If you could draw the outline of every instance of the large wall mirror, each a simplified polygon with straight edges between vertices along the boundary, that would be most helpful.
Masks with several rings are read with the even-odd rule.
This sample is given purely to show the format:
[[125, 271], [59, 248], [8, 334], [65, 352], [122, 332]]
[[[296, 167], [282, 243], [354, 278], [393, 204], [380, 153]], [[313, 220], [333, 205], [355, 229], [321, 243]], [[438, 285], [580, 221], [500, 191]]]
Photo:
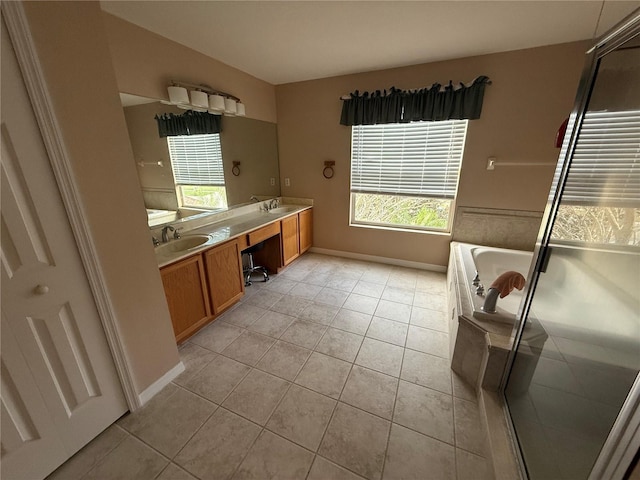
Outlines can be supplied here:
[[[167, 139], [160, 137], [155, 116], [167, 113], [181, 114], [185, 112], [176, 107], [164, 104], [158, 100], [120, 93], [142, 192], [149, 219], [149, 226], [155, 226], [197, 214], [202, 215], [204, 210], [183, 206], [175, 186]], [[220, 139], [226, 196], [226, 203], [229, 208], [249, 203], [252, 196], [261, 197], [275, 197], [280, 195], [280, 187], [276, 124], [244, 117], [223, 116], [222, 121], [222, 129]]]

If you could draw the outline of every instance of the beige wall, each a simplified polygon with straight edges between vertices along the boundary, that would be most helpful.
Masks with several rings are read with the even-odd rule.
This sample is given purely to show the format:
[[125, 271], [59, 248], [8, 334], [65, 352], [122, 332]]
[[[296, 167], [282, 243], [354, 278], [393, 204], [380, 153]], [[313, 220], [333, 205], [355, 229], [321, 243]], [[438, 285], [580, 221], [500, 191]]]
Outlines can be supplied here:
[[97, 2], [25, 2], [24, 6], [53, 106], [79, 189], [80, 199], [97, 253], [136, 386], [139, 393], [177, 364], [179, 359], [158, 269], [150, 238], [123, 114], [103, 23], [102, 13]]
[[[486, 171], [487, 157], [494, 156], [501, 162], [556, 162], [559, 152], [554, 146], [557, 129], [572, 109], [587, 43], [578, 42], [447, 61], [276, 86], [281, 178], [291, 178], [291, 187], [282, 186], [282, 196], [314, 198], [314, 246], [322, 248], [442, 265], [447, 264], [449, 235], [424, 234], [375, 230], [348, 226], [349, 208], [350, 127], [339, 125], [342, 104], [339, 97], [355, 90], [366, 91], [395, 87], [404, 89], [428, 86], [435, 82], [470, 81], [480, 75], [488, 75], [494, 83], [486, 88], [482, 117], [478, 120], [470, 121], [460, 179], [457, 204], [463, 206], [532, 211], [543, 211], [553, 173], [553, 167], [506, 167]], [[336, 160], [335, 176], [329, 181], [322, 174], [324, 160]]]
[[[228, 205], [248, 203], [252, 195], [265, 196], [280, 196], [276, 123], [241, 117], [226, 117], [222, 117], [222, 130], [220, 137]], [[156, 114], [173, 113], [184, 113], [177, 108], [157, 102], [124, 108], [125, 116], [141, 187], [145, 193], [147, 208], [178, 209], [171, 164], [166, 138], [159, 138], [157, 124], [154, 118]], [[232, 175], [233, 161], [240, 161], [240, 174], [236, 176]], [[156, 162], [162, 160], [163, 166], [151, 165], [139, 166], [138, 162]], [[159, 204], [150, 203], [154, 199], [161, 200]], [[269, 183], [271, 178], [276, 182], [273, 186]]]
[[158, 99], [168, 99], [167, 86], [171, 80], [200, 84], [205, 84], [240, 98], [245, 105], [247, 117], [276, 123], [276, 103], [274, 86], [232, 67], [114, 16], [103, 12], [103, 17], [119, 90], [123, 92]]
[[[291, 178], [291, 187], [282, 186], [281, 195], [314, 198], [316, 207], [314, 244], [318, 247], [442, 265], [447, 263], [450, 235], [397, 232], [348, 227], [350, 128], [339, 125], [340, 106], [339, 96], [357, 89], [363, 91], [388, 87], [413, 88], [448, 81], [469, 81], [481, 74], [488, 75], [494, 83], [486, 89], [482, 118], [470, 123], [456, 206], [539, 212], [543, 210], [553, 171], [552, 167], [500, 167], [493, 171], [486, 171], [486, 159], [492, 155], [502, 162], [556, 162], [559, 151], [554, 147], [556, 131], [571, 110], [587, 44], [582, 42], [455, 60], [284, 85], [274, 87], [235, 69], [111, 15], [103, 13], [114, 67], [120, 91], [155, 98], [165, 98], [167, 82], [171, 79], [206, 83], [239, 96], [247, 103], [247, 116], [272, 122], [276, 120], [276, 97], [281, 180]], [[323, 179], [322, 170], [324, 160], [336, 160], [336, 174], [332, 180]]]

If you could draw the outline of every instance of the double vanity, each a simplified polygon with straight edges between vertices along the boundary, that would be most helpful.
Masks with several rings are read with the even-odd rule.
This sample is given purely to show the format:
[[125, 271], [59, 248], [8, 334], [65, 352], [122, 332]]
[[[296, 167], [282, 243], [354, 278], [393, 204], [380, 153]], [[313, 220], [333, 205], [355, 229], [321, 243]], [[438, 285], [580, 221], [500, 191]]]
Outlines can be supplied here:
[[[177, 343], [182, 342], [236, 303], [245, 293], [242, 252], [247, 249], [263, 243], [262, 247], [252, 255], [255, 263], [267, 268], [270, 274], [279, 272], [312, 246], [312, 207], [309, 202], [290, 203], [285, 200], [285, 205], [265, 210], [266, 204], [252, 204], [222, 213], [171, 225], [179, 234], [180, 238], [175, 238], [168, 230], [164, 230], [166, 242], [156, 247], [156, 254]], [[152, 229], [153, 238], [161, 238], [161, 229]]]

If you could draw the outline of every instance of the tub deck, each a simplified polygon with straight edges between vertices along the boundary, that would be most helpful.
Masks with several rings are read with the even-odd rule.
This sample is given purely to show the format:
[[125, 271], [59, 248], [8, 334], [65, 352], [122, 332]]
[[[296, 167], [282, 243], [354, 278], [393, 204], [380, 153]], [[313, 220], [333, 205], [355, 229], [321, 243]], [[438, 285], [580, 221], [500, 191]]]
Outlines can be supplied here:
[[[513, 343], [516, 326], [517, 311], [521, 298], [521, 294], [510, 303], [504, 302], [512, 311], [502, 309], [498, 301], [498, 314], [484, 314], [480, 309], [484, 299], [473, 293], [471, 284], [476, 270], [472, 253], [480, 249], [482, 254], [489, 252], [499, 262], [500, 249], [467, 244], [452, 241], [448, 275], [449, 305], [452, 315], [450, 319], [452, 368], [477, 390], [483, 388], [492, 391], [499, 389]], [[485, 263], [482, 267], [486, 273], [481, 273], [481, 282], [485, 284], [485, 288], [493, 281], [494, 277], [507, 270], [523, 270], [526, 275], [532, 257], [526, 252], [507, 250], [510, 257], [515, 258], [515, 264], [508, 261], [496, 264], [495, 269]], [[541, 350], [548, 336], [539, 324], [531, 324], [526, 333], [527, 343]], [[539, 353], [532, 352], [531, 361], [534, 369]]]
[[474, 307], [472, 300], [468, 293], [467, 285], [471, 280], [467, 278], [458, 251], [459, 242], [452, 242], [447, 278], [448, 298], [448, 312], [450, 312], [450, 348], [451, 368], [469, 384], [475, 388], [479, 401], [481, 416], [485, 427], [494, 470], [495, 478], [504, 478], [521, 479], [521, 473], [517, 463], [515, 450], [509, 433], [501, 399], [498, 391], [513, 342], [513, 324], [478, 318], [473, 315]]

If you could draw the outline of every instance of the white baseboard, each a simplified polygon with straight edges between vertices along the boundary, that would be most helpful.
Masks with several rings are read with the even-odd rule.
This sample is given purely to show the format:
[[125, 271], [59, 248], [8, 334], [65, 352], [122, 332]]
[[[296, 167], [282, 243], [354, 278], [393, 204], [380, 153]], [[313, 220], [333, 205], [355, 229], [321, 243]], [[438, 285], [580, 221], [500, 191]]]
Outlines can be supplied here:
[[150, 400], [167, 385], [175, 378], [185, 370], [185, 366], [181, 360], [180, 362], [167, 372], [161, 377], [139, 394], [139, 401], [141, 406], [145, 405]]
[[440, 272], [446, 272], [446, 266], [436, 265], [419, 262], [377, 256], [327, 249], [315, 247], [311, 247], [310, 252], [340, 257], [380, 263], [405, 267]]

